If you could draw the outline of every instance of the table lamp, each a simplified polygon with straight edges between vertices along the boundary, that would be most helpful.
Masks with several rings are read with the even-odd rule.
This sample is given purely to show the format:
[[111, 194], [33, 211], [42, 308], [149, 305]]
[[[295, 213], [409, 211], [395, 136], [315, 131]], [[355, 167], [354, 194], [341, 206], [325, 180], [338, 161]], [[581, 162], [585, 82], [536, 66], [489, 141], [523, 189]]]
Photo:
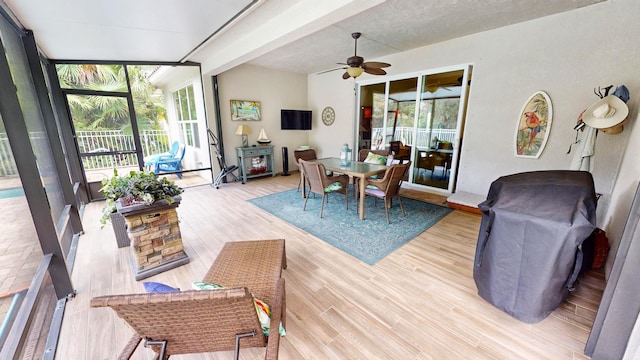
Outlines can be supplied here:
[[237, 135], [242, 135], [242, 146], [244, 147], [248, 147], [248, 140], [247, 135], [252, 133], [251, 128], [247, 125], [239, 125], [235, 133]]

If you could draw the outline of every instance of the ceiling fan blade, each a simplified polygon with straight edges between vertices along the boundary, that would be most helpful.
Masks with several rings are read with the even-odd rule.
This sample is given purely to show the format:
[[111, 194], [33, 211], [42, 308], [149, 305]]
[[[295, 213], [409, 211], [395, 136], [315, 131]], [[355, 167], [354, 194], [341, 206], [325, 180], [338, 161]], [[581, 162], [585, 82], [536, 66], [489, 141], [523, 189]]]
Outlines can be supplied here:
[[384, 75], [387, 73], [383, 70], [378, 68], [371, 68], [365, 67], [364, 70], [366, 73], [374, 75]]
[[391, 66], [392, 65], [387, 63], [381, 62], [366, 62], [361, 65], [365, 68], [382, 68]]
[[338, 67], [340, 68], [336, 68], [328, 70], [327, 70], [320, 72], [317, 73], [317, 75], [326, 73], [338, 70], [343, 70], [347, 68], [345, 67]]
[[343, 80], [344, 78], [345, 80], [350, 78], [350, 74], [349, 76], [348, 72], [345, 71], [343, 75], [342, 76]]

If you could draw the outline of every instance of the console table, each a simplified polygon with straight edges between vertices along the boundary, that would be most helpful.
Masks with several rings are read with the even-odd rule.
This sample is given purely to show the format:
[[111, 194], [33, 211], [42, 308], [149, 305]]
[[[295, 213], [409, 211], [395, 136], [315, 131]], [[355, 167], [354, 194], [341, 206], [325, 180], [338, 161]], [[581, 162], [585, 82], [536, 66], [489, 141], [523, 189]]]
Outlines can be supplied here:
[[275, 177], [273, 145], [269, 145], [265, 146], [245, 147], [236, 147], [239, 167], [241, 172], [242, 182], [246, 183], [247, 179], [257, 177], [270, 175]]

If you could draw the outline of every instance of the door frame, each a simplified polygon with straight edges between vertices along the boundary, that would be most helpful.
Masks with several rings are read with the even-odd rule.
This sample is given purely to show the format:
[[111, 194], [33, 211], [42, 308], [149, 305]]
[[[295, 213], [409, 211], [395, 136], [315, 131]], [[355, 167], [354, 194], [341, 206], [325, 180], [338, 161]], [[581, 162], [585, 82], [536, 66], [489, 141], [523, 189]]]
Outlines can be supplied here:
[[[76, 89], [65, 88], [61, 90], [63, 94], [63, 99], [74, 140], [74, 146], [79, 158], [82, 182], [88, 196], [88, 200], [91, 201], [104, 199], [104, 196], [100, 190], [102, 187], [102, 182], [89, 182], [86, 176], [86, 172], [82, 160], [83, 157], [92, 156], [117, 156], [129, 154], [136, 154], [139, 170], [142, 171], [144, 167], [143, 155], [136, 116], [129, 81], [127, 81], [127, 92], [116, 92], [96, 90]], [[134, 150], [112, 150], [88, 154], [81, 152], [77, 139], [76, 131], [67, 96], [69, 95], [92, 96], [106, 96], [126, 99], [130, 122], [134, 143]], [[128, 73], [124, 65], [125, 71], [128, 80]]]
[[[416, 104], [421, 100], [420, 91], [422, 84], [423, 77], [436, 74], [455, 71], [463, 71], [462, 83], [460, 97], [460, 104], [457, 117], [455, 140], [453, 144], [453, 153], [448, 185], [446, 189], [414, 183], [413, 178], [414, 165], [410, 168], [408, 181], [403, 181], [403, 186], [419, 189], [428, 189], [433, 192], [445, 194], [450, 194], [454, 192], [457, 182], [457, 176], [461, 153], [461, 147], [466, 118], [467, 108], [470, 86], [470, 81], [473, 70], [473, 63], [465, 63], [454, 65], [420, 71], [401, 74], [365, 80], [356, 80], [356, 84], [354, 118], [354, 148], [358, 148], [359, 136], [359, 128], [361, 113], [359, 109], [361, 102], [361, 88], [365, 86], [385, 83], [385, 91], [383, 129], [383, 139], [386, 135], [386, 128], [388, 111], [387, 107], [389, 99], [389, 87], [391, 82], [394, 81], [417, 77]], [[417, 133], [417, 122], [418, 112], [414, 112], [414, 140]], [[411, 146], [411, 159], [415, 159], [416, 146]]]

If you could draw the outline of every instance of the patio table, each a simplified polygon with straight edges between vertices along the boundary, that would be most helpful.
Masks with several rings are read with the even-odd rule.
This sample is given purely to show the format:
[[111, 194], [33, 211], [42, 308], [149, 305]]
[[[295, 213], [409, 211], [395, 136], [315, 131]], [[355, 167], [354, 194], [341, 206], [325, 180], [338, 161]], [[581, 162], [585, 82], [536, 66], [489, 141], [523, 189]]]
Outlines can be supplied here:
[[[340, 158], [323, 158], [314, 160], [313, 161], [318, 162], [324, 165], [326, 169], [339, 173], [351, 176], [359, 179], [359, 190], [360, 194], [359, 205], [359, 216], [361, 220], [365, 220], [365, 212], [364, 208], [365, 198], [365, 192], [366, 178], [386, 172], [387, 166], [356, 161], [352, 161], [347, 165], [340, 165]], [[303, 197], [306, 197], [306, 191], [303, 185]], [[302, 180], [304, 182], [304, 176]]]

